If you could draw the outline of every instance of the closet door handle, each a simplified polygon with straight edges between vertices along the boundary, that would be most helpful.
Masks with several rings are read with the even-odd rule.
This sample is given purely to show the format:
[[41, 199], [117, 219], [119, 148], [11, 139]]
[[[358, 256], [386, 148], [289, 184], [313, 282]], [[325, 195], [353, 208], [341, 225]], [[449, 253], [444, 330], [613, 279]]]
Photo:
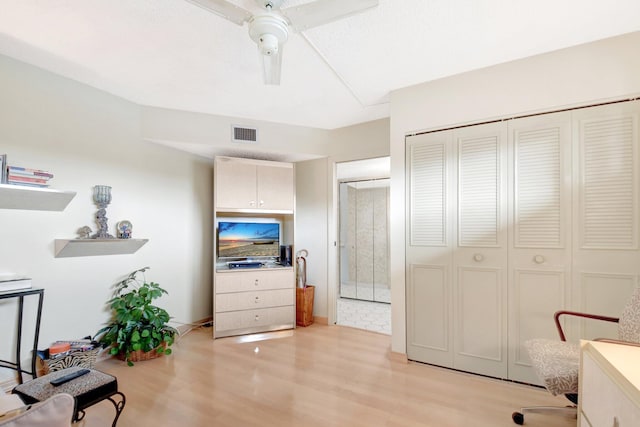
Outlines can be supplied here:
[[264, 205], [264, 201], [262, 200], [260, 200], [259, 205], [262, 206]]
[[541, 255], [538, 255], [534, 256], [534, 262], [538, 264], [541, 264], [545, 262], [545, 258]]
[[477, 262], [482, 262], [484, 260], [484, 256], [481, 254], [479, 253], [475, 253], [473, 257], [473, 260]]
[[255, 206], [255, 200], [250, 200], [249, 202], [249, 206], [253, 206], [251, 207]]

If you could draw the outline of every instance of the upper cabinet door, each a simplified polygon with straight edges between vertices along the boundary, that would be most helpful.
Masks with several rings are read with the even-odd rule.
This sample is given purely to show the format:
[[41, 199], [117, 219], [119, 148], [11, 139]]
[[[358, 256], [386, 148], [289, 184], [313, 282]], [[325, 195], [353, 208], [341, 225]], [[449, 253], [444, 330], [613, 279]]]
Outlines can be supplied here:
[[284, 163], [256, 160], [218, 157], [215, 164], [215, 196], [216, 210], [221, 211], [239, 212], [244, 211], [265, 211], [281, 213], [292, 213], [294, 209], [295, 198], [294, 167], [292, 163]]
[[261, 165], [257, 167], [257, 209], [284, 211], [293, 211], [294, 207], [294, 193], [295, 195], [293, 165], [289, 164], [274, 166], [265, 166]]
[[216, 210], [233, 209], [254, 209], [257, 207], [256, 186], [257, 179], [256, 168], [254, 164], [222, 158], [216, 161], [215, 182]]

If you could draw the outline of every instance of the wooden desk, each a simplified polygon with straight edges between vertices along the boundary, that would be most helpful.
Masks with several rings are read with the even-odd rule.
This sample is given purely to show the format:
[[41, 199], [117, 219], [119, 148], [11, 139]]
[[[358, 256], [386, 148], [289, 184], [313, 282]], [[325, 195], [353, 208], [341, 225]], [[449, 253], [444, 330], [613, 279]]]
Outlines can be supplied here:
[[[17, 329], [16, 346], [15, 361], [0, 360], [0, 367], [2, 367], [16, 370], [18, 373], [18, 381], [21, 385], [23, 381], [22, 376], [23, 372], [36, 378], [36, 357], [39, 337], [41, 316], [44, 294], [44, 289], [31, 288], [13, 291], [0, 292], [0, 300], [14, 298], [18, 298], [18, 310]], [[31, 371], [28, 371], [22, 368], [21, 361], [22, 327], [24, 312], [24, 296], [38, 295], [38, 304], [32, 352]]]
[[578, 427], [633, 427], [640, 426], [640, 347], [630, 346], [593, 341], [581, 341], [581, 353]]

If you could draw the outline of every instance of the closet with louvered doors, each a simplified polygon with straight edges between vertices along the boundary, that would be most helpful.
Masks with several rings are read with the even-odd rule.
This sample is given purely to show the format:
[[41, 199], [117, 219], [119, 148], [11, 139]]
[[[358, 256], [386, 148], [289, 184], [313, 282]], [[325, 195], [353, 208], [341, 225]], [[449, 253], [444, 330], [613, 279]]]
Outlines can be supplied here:
[[[557, 337], [552, 314], [561, 308], [617, 316], [640, 278], [640, 253], [638, 249], [639, 137], [638, 130], [640, 101], [632, 101], [418, 135], [406, 137], [407, 227], [406, 245], [407, 309], [407, 352], [409, 359], [522, 382], [538, 383], [522, 343], [533, 337]], [[570, 338], [616, 337], [615, 327], [576, 320], [565, 323]]]
[[507, 377], [507, 293], [507, 135], [505, 123], [500, 122], [457, 129], [452, 132], [457, 152], [457, 220], [454, 229], [456, 244], [453, 255], [454, 275], [453, 291], [454, 337], [454, 368], [502, 378]]
[[557, 310], [570, 306], [571, 280], [571, 112], [561, 112], [508, 121], [509, 141], [509, 248], [508, 259], [509, 263], [508, 310], [509, 335], [508, 378], [522, 382], [538, 384], [539, 380], [533, 371], [524, 343], [527, 339], [536, 338], [558, 339], [557, 332], [553, 322], [553, 315]]
[[453, 368], [453, 297], [452, 286], [455, 212], [455, 197], [456, 179], [455, 156], [452, 132], [438, 132], [406, 137], [406, 225], [406, 271], [407, 355], [409, 359]]
[[[639, 233], [640, 139], [639, 129], [640, 111], [640, 100], [578, 110], [573, 111], [574, 164], [573, 185], [574, 193], [573, 220], [573, 284], [575, 308], [581, 311], [603, 314], [618, 317], [635, 287], [639, 285], [640, 269]], [[576, 321], [569, 325], [571, 338], [617, 337], [617, 325], [604, 322]]]
[[407, 272], [407, 352], [410, 359], [498, 377], [507, 376], [507, 244], [506, 125], [502, 123], [489, 124], [407, 137]]

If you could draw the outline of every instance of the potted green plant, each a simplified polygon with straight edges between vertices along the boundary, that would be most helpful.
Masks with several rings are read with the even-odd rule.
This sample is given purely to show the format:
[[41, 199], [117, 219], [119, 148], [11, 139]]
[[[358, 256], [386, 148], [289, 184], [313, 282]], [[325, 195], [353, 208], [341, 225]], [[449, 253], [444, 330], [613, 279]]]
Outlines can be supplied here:
[[109, 324], [99, 330], [94, 338], [105, 347], [109, 347], [109, 353], [127, 362], [128, 366], [133, 366], [133, 362], [171, 354], [170, 348], [179, 332], [168, 324], [170, 317], [167, 311], [152, 304], [154, 300], [168, 293], [158, 283], [145, 281], [144, 272], [150, 268], [146, 267], [134, 271], [123, 280], [115, 285], [114, 297], [106, 303], [112, 311], [112, 318]]

